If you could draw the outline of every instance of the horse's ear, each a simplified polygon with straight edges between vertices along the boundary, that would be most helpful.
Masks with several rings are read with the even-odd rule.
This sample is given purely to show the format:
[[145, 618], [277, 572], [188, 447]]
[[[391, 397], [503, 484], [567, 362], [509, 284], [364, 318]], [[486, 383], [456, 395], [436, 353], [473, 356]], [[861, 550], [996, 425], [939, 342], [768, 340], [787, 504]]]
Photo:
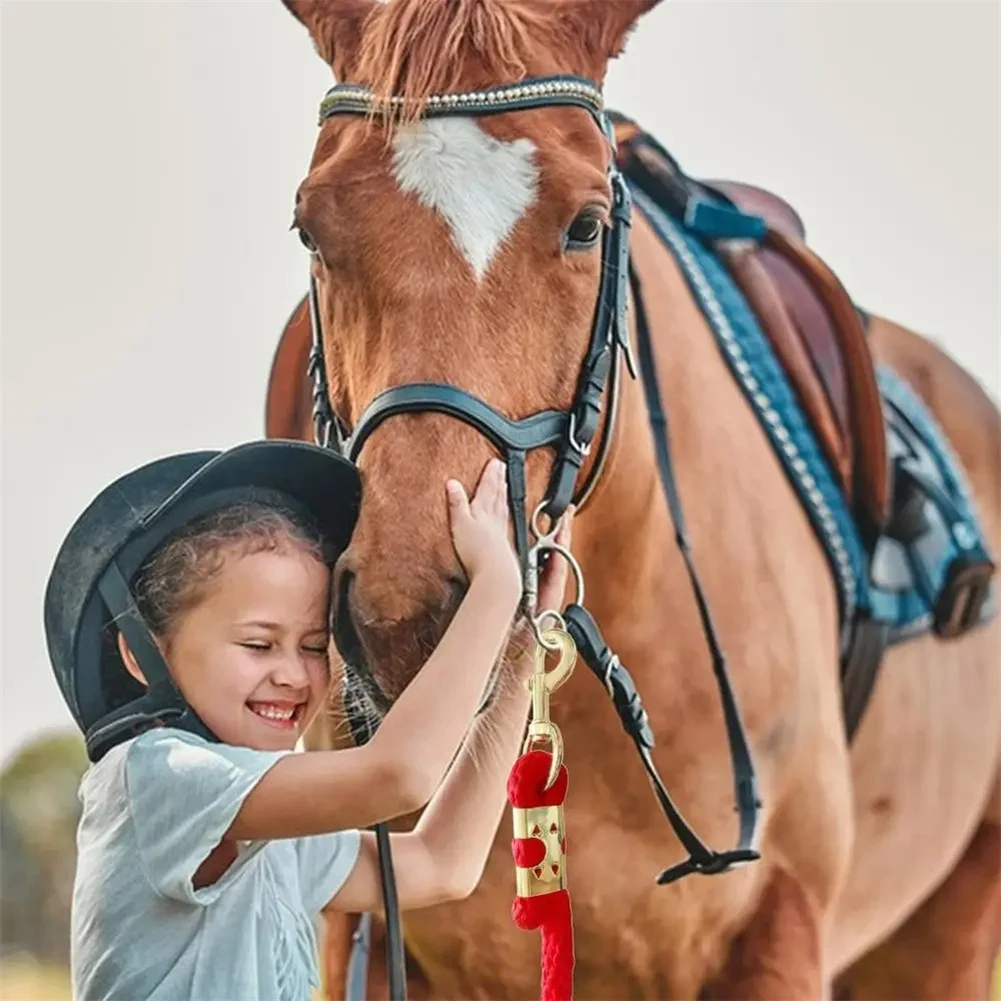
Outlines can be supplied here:
[[593, 72], [598, 79], [602, 78], [608, 61], [622, 54], [627, 39], [639, 18], [658, 4], [662, 0], [563, 0], [563, 16], [585, 47], [587, 57], [594, 63]]
[[321, 58], [331, 66], [336, 78], [343, 81], [349, 75], [349, 66], [359, 50], [364, 21], [376, 5], [376, 0], [282, 0], [283, 4], [307, 29]]

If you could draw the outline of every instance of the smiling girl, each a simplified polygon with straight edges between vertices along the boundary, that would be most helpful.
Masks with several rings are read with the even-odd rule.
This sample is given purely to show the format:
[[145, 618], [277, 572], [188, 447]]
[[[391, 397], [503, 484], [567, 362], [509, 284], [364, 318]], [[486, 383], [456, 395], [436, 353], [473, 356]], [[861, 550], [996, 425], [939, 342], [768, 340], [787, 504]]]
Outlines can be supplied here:
[[[175, 455], [135, 470], [102, 491], [75, 523], [57, 557], [45, 595], [46, 634], [57, 680], [85, 739], [92, 764], [84, 777], [72, 925], [73, 994], [79, 999], [189, 999], [193, 1001], [304, 1001], [317, 983], [313, 922], [321, 910], [372, 911], [382, 908], [375, 836], [361, 829], [426, 807], [414, 831], [391, 835], [401, 908], [415, 908], [465, 896], [477, 885], [504, 809], [506, 775], [518, 752], [527, 713], [530, 657], [509, 662], [488, 711], [475, 715], [494, 666], [505, 651], [520, 596], [519, 568], [511, 545], [503, 463], [488, 463], [472, 501], [455, 480], [445, 485], [453, 543], [470, 586], [439, 645], [364, 746], [345, 750], [297, 752], [296, 742], [327, 699], [331, 567], [351, 536], [361, 494], [356, 468], [330, 451], [297, 442], [265, 441], [228, 450]], [[566, 577], [563, 561], [552, 561], [540, 589], [541, 608], [561, 602]], [[441, 712], [440, 691], [449, 691], [448, 711]], [[569, 519], [558, 538], [569, 543]]]

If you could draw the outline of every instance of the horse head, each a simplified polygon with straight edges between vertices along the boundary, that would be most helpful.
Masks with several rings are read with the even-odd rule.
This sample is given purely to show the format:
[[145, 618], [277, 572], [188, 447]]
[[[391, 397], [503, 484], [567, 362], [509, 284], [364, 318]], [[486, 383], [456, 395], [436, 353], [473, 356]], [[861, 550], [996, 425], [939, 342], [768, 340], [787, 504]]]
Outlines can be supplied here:
[[[459, 387], [511, 422], [573, 407], [592, 337], [601, 288], [604, 244], [616, 206], [609, 168], [613, 153], [598, 107], [540, 101], [490, 114], [425, 114], [436, 102], [542, 80], [588, 81], [598, 99], [609, 61], [620, 52], [633, 23], [657, 0], [580, 0], [561, 2], [486, 0], [325, 0], [285, 0], [343, 86], [336, 100], [352, 100], [344, 85], [362, 88], [371, 100], [363, 114], [321, 114], [321, 126], [307, 176], [296, 191], [294, 223], [311, 254], [315, 304], [332, 409], [349, 428], [355, 426], [372, 400], [393, 387], [431, 383]], [[465, 576], [450, 542], [443, 482], [454, 475], [471, 491], [497, 443], [464, 419], [418, 407], [399, 409], [370, 432], [357, 456], [367, 491], [353, 542], [336, 567], [335, 620], [338, 644], [350, 665], [362, 670], [381, 709], [401, 691], [433, 647], [465, 592]], [[525, 507], [530, 514], [545, 497], [552, 478], [555, 450], [526, 448]]]

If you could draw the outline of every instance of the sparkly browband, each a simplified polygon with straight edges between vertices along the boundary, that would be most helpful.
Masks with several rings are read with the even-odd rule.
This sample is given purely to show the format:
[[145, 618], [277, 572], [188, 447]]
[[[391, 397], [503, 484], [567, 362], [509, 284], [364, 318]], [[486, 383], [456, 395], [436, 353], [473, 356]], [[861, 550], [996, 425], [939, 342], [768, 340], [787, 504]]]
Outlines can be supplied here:
[[[600, 89], [589, 80], [574, 76], [535, 77], [523, 83], [501, 86], [473, 92], [436, 94], [429, 97], [422, 113], [423, 117], [498, 113], [556, 105], [580, 106], [600, 120], [603, 112], [603, 97]], [[353, 84], [339, 84], [330, 89], [320, 104], [319, 123], [337, 114], [366, 114], [400, 108], [405, 103], [402, 97], [377, 98], [369, 89]]]

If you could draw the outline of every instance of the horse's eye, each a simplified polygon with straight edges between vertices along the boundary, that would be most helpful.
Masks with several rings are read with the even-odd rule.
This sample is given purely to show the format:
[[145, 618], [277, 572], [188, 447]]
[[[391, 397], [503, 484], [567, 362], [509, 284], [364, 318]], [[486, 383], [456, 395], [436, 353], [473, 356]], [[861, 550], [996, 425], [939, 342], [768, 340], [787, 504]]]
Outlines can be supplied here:
[[602, 233], [602, 220], [593, 207], [580, 212], [567, 229], [565, 235], [565, 250], [587, 250], [594, 246]]

